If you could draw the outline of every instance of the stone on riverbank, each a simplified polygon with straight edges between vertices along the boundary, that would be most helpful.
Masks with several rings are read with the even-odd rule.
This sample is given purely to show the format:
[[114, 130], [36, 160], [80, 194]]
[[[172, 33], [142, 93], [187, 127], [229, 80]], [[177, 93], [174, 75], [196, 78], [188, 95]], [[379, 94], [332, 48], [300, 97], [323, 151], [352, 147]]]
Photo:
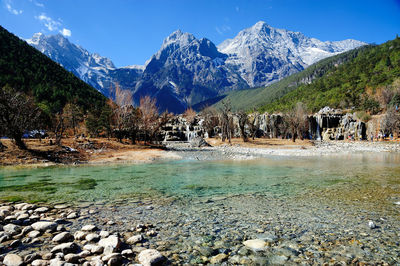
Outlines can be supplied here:
[[213, 264], [220, 264], [228, 258], [228, 255], [222, 253], [220, 254], [219, 254], [211, 258], [210, 261]]
[[109, 236], [109, 237], [101, 239], [98, 244], [104, 248], [104, 253], [107, 255], [113, 253], [118, 250], [121, 244], [120, 240], [117, 236], [113, 235]]
[[17, 225], [12, 224], [8, 224], [4, 226], [3, 229], [5, 232], [11, 235], [15, 235], [19, 233], [20, 231], [21, 233], [21, 227]]
[[41, 221], [34, 223], [31, 225], [33, 229], [39, 231], [44, 232], [42, 231], [52, 230], [56, 228], [57, 227], [57, 223], [48, 221]]
[[77, 250], [78, 246], [73, 242], [68, 242], [70, 243], [65, 243], [55, 246], [51, 251], [51, 253], [55, 253], [62, 252], [64, 254], [72, 253]]
[[143, 240], [143, 236], [141, 235], [137, 235], [133, 236], [127, 239], [126, 243], [130, 245], [131, 245], [142, 242]]
[[138, 261], [144, 266], [150, 266], [161, 265], [165, 260], [165, 258], [161, 253], [154, 249], [148, 249], [140, 252], [138, 256]]
[[64, 243], [62, 242], [67, 242], [73, 238], [73, 236], [68, 232], [64, 232], [57, 234], [52, 240], [53, 242]]
[[251, 240], [248, 240], [243, 242], [243, 243], [247, 248], [252, 249], [252, 250], [257, 252], [260, 251], [264, 251], [266, 247], [267, 243], [263, 240], [259, 239], [255, 239]]
[[93, 231], [97, 230], [97, 227], [94, 225], [86, 225], [82, 227], [81, 230], [82, 231]]
[[7, 266], [19, 266], [24, 264], [23, 259], [19, 256], [15, 254], [8, 254], [4, 257], [3, 264]]

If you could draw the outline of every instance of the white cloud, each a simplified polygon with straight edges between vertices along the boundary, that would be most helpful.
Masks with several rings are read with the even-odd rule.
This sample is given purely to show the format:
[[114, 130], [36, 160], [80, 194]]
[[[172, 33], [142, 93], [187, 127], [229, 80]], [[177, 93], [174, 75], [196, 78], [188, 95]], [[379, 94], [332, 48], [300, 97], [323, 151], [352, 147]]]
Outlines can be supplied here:
[[59, 26], [61, 26], [61, 23], [47, 16], [43, 13], [39, 16], [35, 16], [35, 18], [42, 22], [49, 31], [54, 31], [59, 29]]
[[71, 36], [71, 30], [65, 28], [64, 27], [62, 31], [59, 32], [64, 36], [67, 37], [69, 37]]
[[220, 27], [215, 27], [216, 31], [221, 35], [222, 35], [226, 32], [230, 31], [231, 29], [231, 27], [227, 25], [224, 25]]
[[19, 15], [23, 13], [23, 10], [19, 10], [15, 9], [11, 6], [12, 1], [10, 0], [8, 1], [6, 1], [6, 8], [10, 13], [15, 15]]
[[44, 5], [45, 4], [38, 2], [36, 2], [35, 0], [34, 4], [39, 7], [42, 7], [43, 9]]

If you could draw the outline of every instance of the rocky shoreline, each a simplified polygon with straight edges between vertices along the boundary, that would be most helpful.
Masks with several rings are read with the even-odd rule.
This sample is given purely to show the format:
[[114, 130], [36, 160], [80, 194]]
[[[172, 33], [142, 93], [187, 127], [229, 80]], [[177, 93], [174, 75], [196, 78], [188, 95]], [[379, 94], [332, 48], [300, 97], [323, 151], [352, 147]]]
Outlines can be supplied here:
[[248, 160], [273, 156], [298, 156], [302, 157], [340, 155], [348, 153], [361, 153], [365, 152], [378, 153], [400, 153], [400, 143], [396, 142], [376, 142], [358, 141], [354, 142], [338, 141], [314, 141], [312, 146], [287, 146], [283, 145], [278, 147], [263, 147], [261, 148], [247, 147], [239, 145], [232, 145], [226, 144], [219, 146], [192, 147], [188, 142], [170, 142], [165, 145], [170, 152], [174, 152], [179, 158], [183, 158], [189, 160]]
[[122, 201], [110, 203], [85, 204], [78, 207], [70, 207], [64, 204], [51, 206], [45, 206], [23, 203], [16, 204], [6, 203], [1, 204], [0, 211], [1, 228], [0, 235], [0, 261], [5, 265], [121, 265], [205, 265], [281, 265], [305, 263], [309, 265], [333, 264], [382, 265], [394, 265], [400, 262], [399, 227], [400, 229], [400, 198], [393, 199], [389, 204], [376, 205], [362, 199], [352, 200], [335, 199], [336, 191], [325, 191], [324, 201], [320, 196], [304, 194], [290, 199], [284, 196], [270, 197], [260, 194], [213, 197], [195, 200], [172, 198]]
[[[52, 206], [39, 206], [35, 204], [21, 203], [16, 204], [4, 203], [0, 207], [0, 255], [0, 263], [7, 266], [28, 265], [38, 266], [47, 265], [125, 265], [134, 264], [138, 262], [144, 265], [167, 264], [167, 259], [157, 250], [149, 248], [149, 239], [157, 234], [152, 224], [132, 224], [133, 227], [123, 232], [113, 230], [109, 231], [99, 229], [105, 224], [100, 225], [86, 224], [81, 226], [79, 230], [71, 228], [95, 212], [91, 210], [76, 210], [64, 204]], [[104, 226], [111, 226], [116, 223], [110, 220]]]

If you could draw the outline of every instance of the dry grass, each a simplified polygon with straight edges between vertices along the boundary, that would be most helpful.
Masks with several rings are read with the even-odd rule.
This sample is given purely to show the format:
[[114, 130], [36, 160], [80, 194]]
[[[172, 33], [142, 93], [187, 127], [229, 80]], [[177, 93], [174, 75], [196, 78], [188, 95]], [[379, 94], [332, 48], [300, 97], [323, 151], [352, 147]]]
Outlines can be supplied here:
[[86, 140], [82, 140], [71, 138], [65, 138], [61, 141], [63, 146], [74, 148], [77, 152], [68, 152], [65, 148], [54, 145], [50, 145], [50, 139], [46, 139], [41, 141], [37, 139], [29, 139], [25, 140], [28, 150], [21, 150], [14, 144], [12, 140], [2, 138], [1, 142], [7, 147], [4, 151], [0, 151], [0, 165], [38, 165], [58, 163], [63, 163], [65, 164], [77, 162], [101, 162], [102, 158], [106, 162], [122, 160], [133, 161], [148, 161], [157, 158], [162, 157], [162, 150], [158, 147], [150, 146], [141, 144], [133, 145], [126, 143], [121, 143], [112, 139], [110, 140], [101, 138]]
[[[280, 139], [274, 139], [258, 138], [254, 140], [251, 139], [247, 142], [243, 142], [242, 138], [235, 138], [231, 141], [233, 145], [238, 145], [243, 147], [260, 148], [282, 148], [286, 149], [291, 148], [297, 148], [302, 147], [313, 146], [313, 142], [309, 140], [301, 140], [299, 139], [294, 142], [290, 140]], [[223, 142], [219, 139], [212, 138], [206, 140], [209, 144], [213, 146], [217, 146], [229, 144], [228, 141]]]

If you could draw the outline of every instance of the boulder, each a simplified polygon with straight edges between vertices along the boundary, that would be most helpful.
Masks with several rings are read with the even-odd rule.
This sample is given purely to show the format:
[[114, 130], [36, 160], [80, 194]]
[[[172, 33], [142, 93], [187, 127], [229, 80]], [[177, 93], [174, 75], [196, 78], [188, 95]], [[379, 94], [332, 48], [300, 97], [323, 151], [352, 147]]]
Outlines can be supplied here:
[[91, 233], [89, 234], [84, 238], [89, 242], [97, 242], [100, 238], [101, 237], [97, 234], [95, 233]]
[[120, 240], [117, 236], [113, 235], [109, 236], [109, 237], [101, 239], [98, 244], [103, 247], [106, 252], [107, 249], [107, 253], [112, 253], [119, 249], [119, 248], [121, 244]]
[[86, 225], [82, 227], [81, 230], [84, 231], [93, 231], [97, 230], [97, 227], [94, 225]]
[[161, 265], [165, 260], [165, 258], [161, 253], [154, 249], [148, 249], [141, 251], [138, 256], [138, 259], [140, 263], [144, 266], [150, 266]]
[[72, 253], [78, 249], [78, 247], [75, 243], [71, 242], [67, 243], [60, 244], [54, 247], [51, 251], [51, 253], [55, 253], [62, 252], [64, 254]]
[[35, 223], [34, 223], [31, 225], [34, 230], [41, 231], [53, 230], [57, 227], [57, 223], [49, 221], [40, 221]]
[[4, 226], [3, 229], [5, 232], [11, 235], [13, 235], [17, 234], [21, 232], [21, 226], [16, 225], [12, 224], [8, 224]]
[[143, 236], [141, 235], [136, 235], [134, 236], [133, 236], [127, 239], [126, 243], [131, 245], [142, 242], [143, 240]]
[[19, 256], [15, 254], [8, 254], [4, 257], [3, 264], [6, 266], [19, 266], [24, 264], [23, 259]]
[[73, 239], [73, 236], [68, 232], [63, 232], [58, 234], [51, 240], [54, 242], [62, 243], [67, 242]]
[[82, 240], [86, 238], [84, 237], [86, 237], [88, 233], [80, 231], [76, 231], [74, 235], [74, 239], [77, 240]]

